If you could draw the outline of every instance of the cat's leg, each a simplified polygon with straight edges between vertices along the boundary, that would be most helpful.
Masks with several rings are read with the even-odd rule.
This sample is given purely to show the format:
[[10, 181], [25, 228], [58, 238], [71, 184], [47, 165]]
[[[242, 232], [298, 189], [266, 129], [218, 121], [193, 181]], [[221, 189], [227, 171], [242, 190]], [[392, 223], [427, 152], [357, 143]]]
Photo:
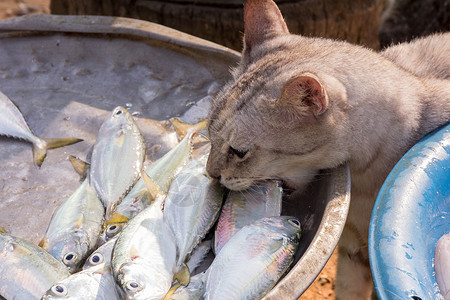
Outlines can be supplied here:
[[359, 195], [355, 193], [351, 195], [351, 201], [349, 213], [339, 244], [339, 251], [336, 284], [336, 299], [341, 300], [364, 300], [369, 299], [372, 292], [372, 279], [369, 262], [368, 249], [368, 232], [370, 221], [370, 217], [374, 200], [374, 195]]
[[336, 300], [365, 300], [370, 299], [370, 295], [372, 291], [372, 281], [367, 250], [367, 245], [360, 243], [359, 237], [355, 236], [355, 233], [350, 224], [346, 224], [346, 227], [339, 242], [338, 263], [337, 267], [336, 290]]

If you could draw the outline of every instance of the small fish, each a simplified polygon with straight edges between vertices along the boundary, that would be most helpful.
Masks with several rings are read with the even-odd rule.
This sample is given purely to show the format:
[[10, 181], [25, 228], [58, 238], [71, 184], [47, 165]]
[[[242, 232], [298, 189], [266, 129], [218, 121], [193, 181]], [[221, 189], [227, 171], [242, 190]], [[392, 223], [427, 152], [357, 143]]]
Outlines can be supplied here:
[[276, 283], [293, 261], [295, 253], [298, 247], [301, 229], [299, 220], [293, 217], [281, 216], [261, 219], [244, 227], [233, 236], [217, 255], [207, 271], [204, 299], [261, 299]]
[[191, 252], [203, 238], [216, 221], [221, 207], [224, 194], [224, 187], [216, 180], [209, 177], [206, 172], [206, 167], [207, 155], [198, 160], [195, 160], [188, 164], [173, 181], [168, 192], [164, 208], [164, 217], [175, 235], [178, 249], [178, 254], [177, 265], [181, 266]]
[[116, 289], [115, 282], [111, 272], [111, 268], [109, 264], [99, 264], [99, 265], [92, 267], [74, 274], [63, 280], [55, 284], [42, 296], [42, 300], [58, 299], [87, 300], [119, 300], [121, 297]]
[[146, 208], [133, 218], [122, 231], [113, 250], [112, 259], [112, 267], [114, 276], [118, 284], [125, 294], [127, 299], [162, 299], [171, 287], [176, 270], [176, 242], [170, 228], [163, 219], [162, 205], [163, 201], [162, 198], [157, 198], [150, 206]]
[[0, 263], [1, 267], [0, 274], [0, 295], [8, 299], [38, 299], [55, 283], [68, 277], [70, 274], [66, 267], [43, 249], [32, 243], [17, 237], [14, 237], [5, 233], [0, 233]]
[[142, 170], [145, 156], [145, 148], [143, 138], [131, 114], [121, 106], [115, 108], [107, 119], [103, 122], [98, 133], [97, 139], [93, 148], [89, 178], [91, 184], [97, 192], [106, 209], [106, 216], [109, 217], [112, 211], [116, 206], [130, 190], [139, 178]]
[[[106, 222], [106, 226], [100, 237], [99, 244], [109, 240], [120, 232], [125, 224], [137, 214], [149, 205], [154, 200], [141, 177], [131, 190], [116, 208], [110, 217]], [[151, 165], [145, 172], [158, 187], [162, 193], [167, 193], [172, 181], [182, 169], [189, 161], [192, 148], [193, 131], [185, 136], [181, 142], [162, 157]]]
[[82, 141], [82, 139], [72, 138], [50, 139], [43, 139], [36, 136], [31, 131], [19, 109], [7, 96], [0, 92], [0, 135], [21, 139], [29, 142], [33, 144], [33, 156], [35, 165], [39, 167], [41, 166], [47, 154], [47, 150], [69, 145]]
[[281, 208], [283, 191], [281, 186], [281, 182], [277, 181], [265, 181], [244, 191], [230, 191], [227, 196], [221, 212], [215, 233], [214, 244], [214, 250], [216, 255], [232, 236], [243, 227], [257, 220], [265, 217], [280, 216], [281, 212]]
[[438, 241], [435, 247], [434, 261], [435, 275], [438, 286], [441, 294], [445, 300], [450, 300], [450, 234], [444, 234]]
[[50, 253], [57, 259], [63, 262], [72, 273], [78, 270], [86, 257], [94, 247], [100, 233], [104, 216], [104, 207], [86, 178], [80, 186], [54, 213], [44, 237], [41, 241], [39, 245]]
[[94, 251], [86, 260], [84, 265], [82, 269], [84, 270], [89, 268], [94, 267], [100, 264], [111, 264], [111, 259], [112, 253], [115, 243], [117, 239], [117, 235], [116, 237], [112, 239], [105, 243]]

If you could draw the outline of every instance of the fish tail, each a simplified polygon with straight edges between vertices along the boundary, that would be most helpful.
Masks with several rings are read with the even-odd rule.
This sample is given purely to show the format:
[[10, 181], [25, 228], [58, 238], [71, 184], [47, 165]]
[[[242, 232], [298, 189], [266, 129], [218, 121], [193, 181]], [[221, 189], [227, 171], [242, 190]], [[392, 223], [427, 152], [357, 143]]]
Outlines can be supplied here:
[[171, 118], [170, 121], [175, 131], [181, 139], [182, 138], [189, 134], [193, 135], [206, 128], [209, 119], [205, 119], [199, 122], [194, 124], [190, 124], [182, 122], [179, 119], [175, 118]]
[[82, 139], [72, 138], [63, 138], [59, 139], [40, 139], [36, 142], [33, 145], [33, 153], [34, 163], [39, 167], [41, 166], [47, 154], [47, 150], [73, 144], [82, 141]]
[[74, 138], [57, 138], [55, 139], [44, 139], [44, 140], [47, 144], [47, 149], [52, 149], [61, 147], [77, 143], [83, 141], [82, 139]]
[[84, 180], [86, 178], [90, 168], [90, 164], [86, 162], [75, 156], [71, 155], [69, 156], [69, 160], [71, 163], [76, 172], [80, 175], [81, 179], [82, 180]]

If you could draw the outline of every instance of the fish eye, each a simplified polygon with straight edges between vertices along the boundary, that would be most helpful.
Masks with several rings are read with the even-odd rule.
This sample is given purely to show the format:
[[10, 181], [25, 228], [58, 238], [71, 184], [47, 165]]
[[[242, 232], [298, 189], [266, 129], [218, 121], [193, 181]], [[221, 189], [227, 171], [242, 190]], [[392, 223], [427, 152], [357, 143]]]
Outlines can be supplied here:
[[121, 230], [121, 226], [119, 225], [114, 224], [110, 224], [110, 226], [109, 224], [106, 230], [106, 234], [108, 237], [112, 237], [116, 234]]
[[96, 254], [90, 257], [89, 259], [89, 263], [92, 265], [96, 265], [102, 263], [104, 260], [104, 258], [102, 254], [98, 253], [96, 253]]
[[77, 260], [78, 256], [77, 254], [73, 252], [70, 252], [66, 254], [63, 259], [63, 263], [66, 265], [68, 265], [72, 264]]
[[57, 284], [53, 286], [50, 291], [55, 296], [66, 296], [67, 294], [67, 288], [62, 284]]
[[118, 109], [114, 114], [116, 116], [118, 116], [122, 114], [123, 112], [123, 110], [122, 109]]
[[130, 291], [131, 292], [137, 292], [143, 289], [142, 285], [139, 282], [135, 281], [128, 281], [126, 284], [126, 289]]
[[288, 222], [292, 225], [297, 228], [300, 228], [300, 223], [298, 219], [296, 219], [292, 218], [294, 219], [289, 219]]
[[239, 158], [241, 158], [241, 159], [245, 157], [248, 152], [248, 150], [246, 151], [241, 151], [236, 149], [232, 147], [229, 148], [230, 153], [235, 155]]

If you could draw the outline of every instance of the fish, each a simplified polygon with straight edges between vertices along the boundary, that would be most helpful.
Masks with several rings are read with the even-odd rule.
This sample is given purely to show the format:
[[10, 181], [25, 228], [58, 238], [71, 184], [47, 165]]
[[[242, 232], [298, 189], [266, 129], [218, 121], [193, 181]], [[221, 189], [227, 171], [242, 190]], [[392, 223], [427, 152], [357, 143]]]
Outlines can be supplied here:
[[42, 296], [41, 300], [60, 299], [85, 300], [117, 300], [121, 299], [121, 296], [116, 289], [114, 278], [113, 278], [110, 265], [103, 263], [81, 271], [72, 275], [67, 278], [56, 283]]
[[104, 213], [104, 208], [94, 189], [90, 185], [87, 178], [77, 189], [54, 213], [44, 236], [39, 245], [64, 264], [72, 273], [78, 271], [85, 259], [90, 253], [95, 246], [102, 228]]
[[109, 116], [102, 124], [99, 130], [92, 152], [89, 177], [91, 183], [105, 207], [107, 219], [115, 207], [131, 189], [141, 175], [142, 170], [145, 157], [145, 146], [144, 141], [139, 129], [132, 116], [125, 108], [118, 106], [112, 112]]
[[94, 267], [100, 264], [111, 264], [111, 260], [112, 252], [114, 246], [117, 239], [117, 236], [102, 245], [93, 252], [91, 254], [86, 260], [81, 270], [85, 270], [89, 268]]
[[[195, 130], [191, 130], [182, 140], [177, 146], [173, 148], [162, 157], [153, 163], [145, 172], [158, 187], [161, 193], [167, 193], [172, 181], [190, 160], [192, 148], [192, 140]], [[104, 229], [100, 237], [99, 244], [104, 243], [119, 233], [127, 222], [151, 203], [154, 199], [150, 194], [142, 178], [141, 177], [131, 190], [114, 210], [111, 216], [106, 220]]]
[[0, 135], [24, 140], [31, 143], [32, 147], [34, 164], [40, 168], [47, 154], [47, 150], [61, 147], [77, 143], [83, 141], [82, 139], [74, 138], [40, 138], [33, 134], [18, 107], [13, 102], [13, 101], [0, 91]]
[[277, 282], [294, 260], [294, 255], [298, 247], [301, 231], [300, 221], [296, 217], [284, 216], [263, 218], [245, 226], [235, 234], [221, 250], [215, 258], [206, 272], [204, 299], [231, 299], [235, 300], [244, 299], [261, 299]]
[[[177, 251], [175, 238], [169, 226], [165, 221], [163, 217], [163, 204], [165, 199], [165, 195], [158, 193], [151, 205], [146, 208], [129, 221], [118, 237], [112, 253], [112, 268], [114, 277], [118, 285], [121, 289], [126, 299], [163, 299], [171, 287], [174, 278], [186, 284], [185, 279], [181, 275], [185, 271], [177, 269], [176, 262]], [[144, 172], [143, 178], [147, 181], [152, 181]]]
[[214, 250], [217, 255], [221, 249], [234, 234], [244, 226], [264, 217], [280, 216], [281, 210], [283, 191], [281, 181], [270, 180], [261, 183], [243, 191], [230, 191], [227, 196], [221, 211], [214, 237]]
[[55, 283], [68, 277], [70, 274], [66, 267], [47, 252], [33, 243], [6, 233], [0, 233], [0, 295], [8, 299], [38, 299]]
[[210, 178], [206, 172], [206, 168], [207, 154], [201, 158], [190, 162], [173, 181], [167, 195], [164, 208], [164, 217], [174, 233], [177, 242], [178, 254], [177, 265], [182, 266], [190, 253], [204, 237], [209, 230], [214, 224], [217, 219], [223, 200], [225, 189], [218, 180]]
[[449, 233], [442, 236], [438, 241], [435, 247], [434, 261], [434, 265], [436, 281], [443, 299], [450, 300], [450, 233]]

